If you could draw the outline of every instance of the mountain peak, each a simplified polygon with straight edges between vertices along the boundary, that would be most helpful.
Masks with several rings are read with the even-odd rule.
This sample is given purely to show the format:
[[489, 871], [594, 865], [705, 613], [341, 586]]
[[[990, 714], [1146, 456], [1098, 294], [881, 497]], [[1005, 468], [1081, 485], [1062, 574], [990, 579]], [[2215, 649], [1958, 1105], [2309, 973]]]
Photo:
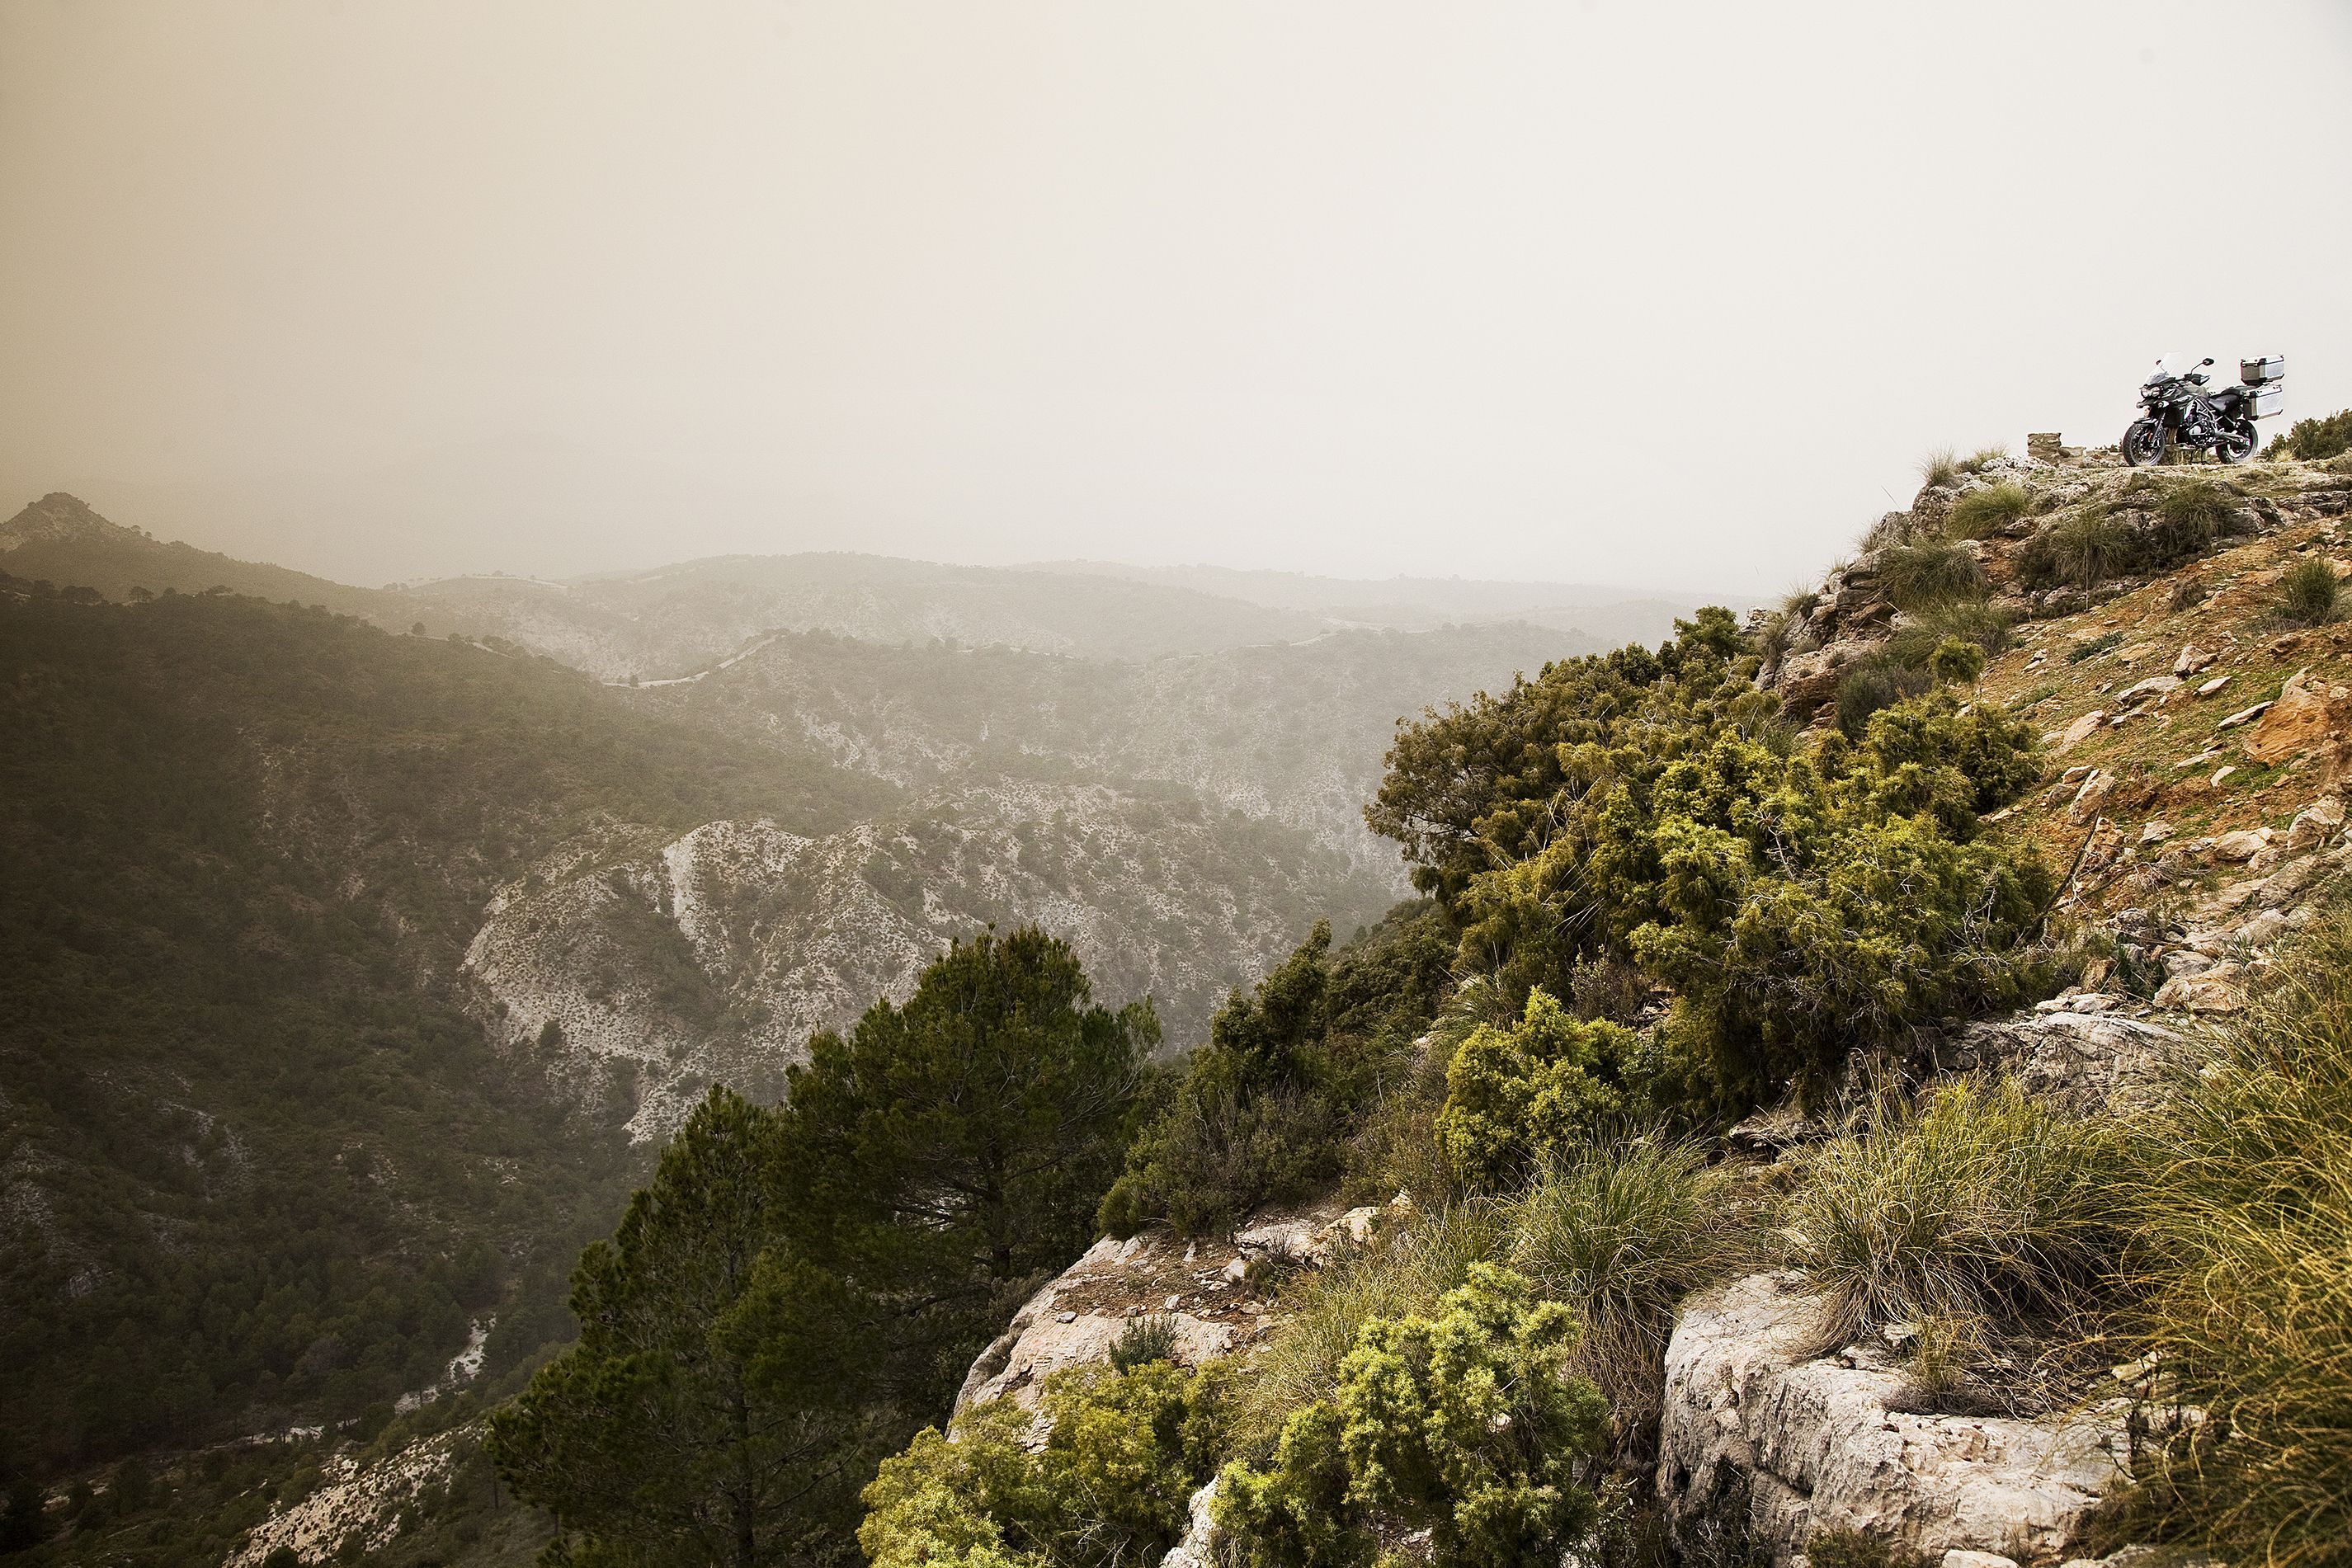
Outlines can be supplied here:
[[73, 542], [135, 536], [137, 531], [110, 522], [78, 497], [62, 491], [50, 493], [26, 506], [0, 528], [0, 552], [39, 542]]

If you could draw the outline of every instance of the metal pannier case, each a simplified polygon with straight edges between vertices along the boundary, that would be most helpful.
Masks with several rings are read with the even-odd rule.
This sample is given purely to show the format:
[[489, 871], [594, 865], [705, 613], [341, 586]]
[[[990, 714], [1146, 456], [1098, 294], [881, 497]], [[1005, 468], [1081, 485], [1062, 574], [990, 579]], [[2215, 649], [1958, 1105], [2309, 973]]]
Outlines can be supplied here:
[[2285, 371], [2284, 356], [2271, 356], [2257, 359], [2241, 361], [2240, 369], [2241, 381], [2252, 386], [2283, 381]]
[[2252, 387], [2249, 401], [2249, 413], [2251, 417], [2258, 419], [2274, 416], [2282, 413], [2284, 388], [2273, 382]]

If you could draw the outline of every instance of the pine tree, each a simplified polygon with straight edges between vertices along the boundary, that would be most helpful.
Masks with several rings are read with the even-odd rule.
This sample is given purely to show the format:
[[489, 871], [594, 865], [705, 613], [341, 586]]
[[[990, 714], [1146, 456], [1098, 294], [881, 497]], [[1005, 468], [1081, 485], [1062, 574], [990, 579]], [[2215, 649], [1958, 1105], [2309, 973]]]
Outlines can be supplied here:
[[588, 1248], [574, 1275], [572, 1307], [582, 1326], [579, 1343], [541, 1372], [517, 1403], [493, 1418], [491, 1447], [502, 1475], [519, 1495], [552, 1511], [562, 1531], [554, 1559], [602, 1563], [754, 1565], [830, 1562], [855, 1521], [855, 1495], [887, 1441], [862, 1357], [851, 1349], [860, 1333], [857, 1303], [834, 1279], [796, 1255], [785, 1236], [779, 1118], [720, 1086], [691, 1115], [666, 1151], [651, 1186], [635, 1195], [614, 1240]]
[[1148, 1002], [1113, 1011], [1094, 1004], [1080, 964], [1066, 945], [1033, 927], [999, 938], [992, 932], [958, 943], [926, 970], [905, 1005], [877, 1001], [846, 1038], [828, 1031], [814, 1037], [810, 1061], [793, 1071], [786, 1118], [803, 1246], [895, 1306], [891, 1318], [917, 1396], [955, 1375], [998, 1321], [1007, 1301], [1063, 1263], [1091, 1237], [1096, 1206], [1119, 1167], [1124, 1127], [1144, 1053], [1159, 1040], [1159, 1025]]

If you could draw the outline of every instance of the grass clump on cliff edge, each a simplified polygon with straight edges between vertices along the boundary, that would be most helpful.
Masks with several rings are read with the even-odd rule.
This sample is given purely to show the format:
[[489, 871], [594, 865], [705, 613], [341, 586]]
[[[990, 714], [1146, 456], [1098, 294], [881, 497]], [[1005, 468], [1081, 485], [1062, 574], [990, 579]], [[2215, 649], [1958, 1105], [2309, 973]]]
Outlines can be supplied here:
[[1953, 506], [1948, 523], [1948, 532], [1957, 538], [1978, 539], [1990, 536], [2027, 515], [2033, 502], [2029, 491], [2014, 482], [2002, 482], [1961, 497]]
[[1843, 1344], [1895, 1324], [1924, 1351], [1960, 1360], [2022, 1332], [2047, 1328], [2088, 1305], [2109, 1275], [2121, 1246], [2120, 1168], [2112, 1135], [2027, 1097], [2012, 1083], [1989, 1088], [1964, 1082], [1934, 1092], [1920, 1103], [1881, 1110], [1804, 1159], [1801, 1186], [1789, 1204], [1789, 1236], [1796, 1259], [1829, 1294], [1824, 1342]]
[[1652, 1136], [1594, 1142], [1549, 1163], [1509, 1210], [1513, 1264], [1551, 1298], [1573, 1307], [1587, 1327], [1572, 1367], [1593, 1380], [1609, 1400], [1615, 1437], [1628, 1436], [1654, 1420], [1663, 1390], [1663, 1358], [1676, 1303], [1692, 1291], [1738, 1270], [1755, 1256], [1723, 1168], [1709, 1166], [1704, 1145]]
[[1925, 485], [1930, 487], [1948, 487], [1957, 484], [1960, 478], [1981, 472], [2007, 454], [2005, 446], [1997, 444], [1988, 445], [1964, 456], [1949, 446], [1934, 449], [1922, 460], [1919, 470]]
[[2126, 1511], [2229, 1559], [2313, 1567], [2352, 1563], [2352, 910], [2339, 901], [2284, 959], [2276, 984], [2255, 1000], [2210, 1067], [2190, 1077], [2146, 1129], [2135, 1262], [2149, 1291], [2146, 1334], [2170, 1404], [2205, 1417], [2149, 1451]]
[[1893, 546], [1885, 551], [1879, 570], [1888, 597], [1900, 610], [1916, 611], [1954, 601], [1980, 599], [1986, 591], [1986, 577], [1973, 552], [1964, 543], [1948, 540]]

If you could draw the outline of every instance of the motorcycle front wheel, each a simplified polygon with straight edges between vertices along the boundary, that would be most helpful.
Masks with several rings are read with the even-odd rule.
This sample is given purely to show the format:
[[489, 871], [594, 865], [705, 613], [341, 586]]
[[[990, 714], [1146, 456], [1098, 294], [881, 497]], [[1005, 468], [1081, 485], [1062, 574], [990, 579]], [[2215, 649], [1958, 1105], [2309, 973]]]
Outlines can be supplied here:
[[2216, 453], [2222, 462], [2232, 465], [2246, 462], [2253, 456], [2259, 444], [2258, 434], [2251, 424], [2233, 426], [2223, 426], [2219, 433]]
[[2160, 422], [2152, 418], [2145, 418], [2135, 422], [2128, 427], [2120, 443], [2122, 455], [2126, 465], [2136, 466], [2153, 465], [2161, 462], [2165, 447], [2165, 433]]

